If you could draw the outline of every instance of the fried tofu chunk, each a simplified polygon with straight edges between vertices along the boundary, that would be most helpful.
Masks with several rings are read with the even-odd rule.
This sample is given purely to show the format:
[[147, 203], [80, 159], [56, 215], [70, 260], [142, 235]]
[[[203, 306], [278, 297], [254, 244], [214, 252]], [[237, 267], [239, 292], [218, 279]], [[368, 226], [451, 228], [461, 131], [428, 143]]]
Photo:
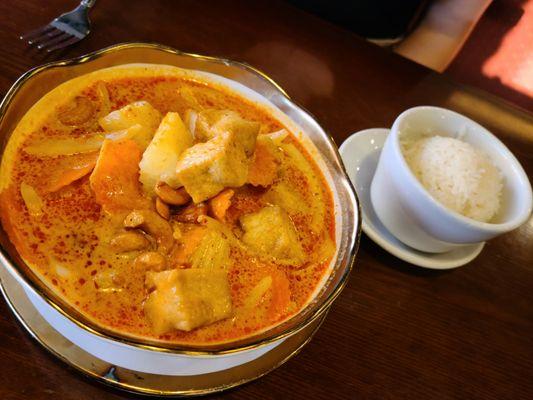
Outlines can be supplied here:
[[149, 289], [154, 289], [148, 297], [144, 305], [145, 314], [151, 322], [155, 334], [162, 334], [175, 329], [189, 331], [229, 317], [232, 313], [231, 295], [226, 271], [220, 270], [190, 268], [192, 269], [177, 269], [158, 272], [148, 272], [146, 276], [146, 284]]
[[253, 250], [270, 256], [282, 261], [292, 264], [300, 264], [306, 259], [295, 228], [288, 214], [280, 206], [267, 206], [257, 212], [245, 215], [240, 218], [240, 222], [244, 232], [242, 241]]
[[189, 125], [194, 133], [195, 138], [197, 141], [204, 142], [210, 140], [218, 133], [212, 129], [219, 121], [231, 116], [240, 117], [236, 112], [228, 110], [208, 109], [194, 114], [194, 119], [190, 118], [190, 114], [187, 114], [186, 119], [189, 119]]
[[246, 183], [250, 164], [254, 153], [257, 135], [260, 127], [258, 123], [242, 119], [236, 112], [227, 110], [205, 110], [196, 116], [193, 128], [195, 139], [200, 142], [183, 152], [178, 162], [176, 170], [176, 177], [196, 203], [206, 200], [216, 195], [225, 188], [242, 186]]
[[[234, 130], [227, 130], [220, 133], [205, 143], [199, 143], [185, 150], [180, 157], [176, 169], [177, 178], [195, 203], [206, 200], [216, 195], [226, 187], [239, 187], [245, 184], [247, 180], [249, 167], [253, 150], [249, 156], [247, 152], [250, 140]], [[253, 134], [253, 147], [259, 129], [258, 125]]]
[[210, 109], [198, 113], [194, 127], [196, 141], [205, 142], [212, 139], [223, 132], [233, 132], [237, 139], [241, 144], [247, 156], [251, 156], [254, 152], [255, 144], [260, 125], [256, 122], [246, 120], [240, 117], [237, 112], [229, 110], [220, 110]]

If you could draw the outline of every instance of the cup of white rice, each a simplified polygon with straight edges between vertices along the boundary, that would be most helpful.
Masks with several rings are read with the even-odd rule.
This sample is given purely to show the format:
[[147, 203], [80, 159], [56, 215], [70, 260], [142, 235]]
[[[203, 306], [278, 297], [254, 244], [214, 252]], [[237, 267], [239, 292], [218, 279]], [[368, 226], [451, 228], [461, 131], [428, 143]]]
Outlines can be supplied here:
[[384, 145], [371, 186], [371, 200], [377, 216], [386, 228], [403, 243], [420, 251], [439, 253], [449, 251], [462, 246], [481, 242], [514, 229], [526, 222], [531, 213], [533, 200], [531, 186], [522, 167], [506, 146], [485, 128], [463, 115], [439, 107], [421, 106], [404, 111], [395, 121]]

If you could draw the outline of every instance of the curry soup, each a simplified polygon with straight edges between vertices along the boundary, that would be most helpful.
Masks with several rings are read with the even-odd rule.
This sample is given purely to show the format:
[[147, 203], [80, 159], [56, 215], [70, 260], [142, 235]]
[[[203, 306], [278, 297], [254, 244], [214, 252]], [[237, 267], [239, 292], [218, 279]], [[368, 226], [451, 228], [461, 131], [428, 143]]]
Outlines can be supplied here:
[[327, 273], [335, 250], [333, 196], [320, 170], [292, 133], [265, 109], [226, 88], [206, 82], [175, 67], [129, 65], [100, 70], [65, 83], [42, 98], [21, 121], [11, 137], [2, 160], [0, 185], [1, 221], [18, 252], [41, 280], [64, 300], [96, 324], [126, 336], [180, 344], [206, 344], [229, 341], [249, 336], [287, 319], [308, 303]]

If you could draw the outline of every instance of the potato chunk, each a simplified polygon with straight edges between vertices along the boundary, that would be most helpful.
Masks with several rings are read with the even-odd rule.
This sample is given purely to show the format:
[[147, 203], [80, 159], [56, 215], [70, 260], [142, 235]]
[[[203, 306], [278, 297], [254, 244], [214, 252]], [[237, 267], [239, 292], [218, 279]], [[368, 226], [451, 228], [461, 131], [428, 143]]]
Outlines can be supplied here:
[[141, 148], [145, 149], [148, 145], [161, 120], [161, 113], [145, 101], [139, 101], [127, 105], [118, 110], [113, 111], [104, 117], [100, 118], [99, 123], [102, 128], [107, 132], [113, 132], [125, 130], [137, 124], [143, 128], [136, 132], [134, 139]]
[[305, 257], [294, 226], [288, 214], [278, 206], [268, 206], [255, 213], [245, 215], [240, 218], [240, 222], [244, 232], [242, 241], [252, 249], [286, 262], [293, 264], [299, 264], [303, 262]]
[[175, 329], [189, 331], [198, 327], [210, 324], [229, 317], [232, 313], [231, 295], [226, 272], [220, 270], [194, 269], [177, 269], [158, 272], [148, 272], [146, 276], [146, 286], [155, 289], [148, 297], [144, 305], [144, 313], [151, 322], [155, 334], [162, 334]]
[[178, 162], [176, 170], [177, 177], [196, 203], [206, 200], [214, 196], [227, 187], [239, 187], [246, 183], [249, 167], [251, 160], [246, 151], [248, 144], [241, 136], [233, 131], [224, 131], [205, 143], [199, 143], [184, 151]]
[[167, 183], [170, 186], [175, 188], [179, 186], [179, 181], [177, 180], [175, 170], [179, 155], [186, 149], [193, 144], [192, 136], [183, 123], [178, 113], [173, 112], [169, 112], [162, 120], [152, 140], [144, 152], [140, 165], [140, 181], [142, 182], [144, 190], [149, 193], [153, 192], [156, 184], [160, 181]]

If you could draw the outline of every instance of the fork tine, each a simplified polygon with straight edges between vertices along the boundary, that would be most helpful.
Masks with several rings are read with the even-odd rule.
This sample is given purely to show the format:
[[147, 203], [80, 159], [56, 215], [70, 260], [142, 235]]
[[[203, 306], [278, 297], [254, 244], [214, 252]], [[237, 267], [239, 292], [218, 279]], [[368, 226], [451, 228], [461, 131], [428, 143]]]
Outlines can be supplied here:
[[39, 50], [45, 50], [49, 53], [69, 46], [79, 41], [88, 35], [90, 31], [90, 22], [88, 16], [88, 12], [94, 3], [94, 0], [82, 0], [78, 7], [68, 12], [62, 14], [53, 20], [47, 25], [39, 29], [32, 31], [27, 34], [20, 36], [21, 39], [26, 40], [31, 47], [35, 47]]
[[22, 35], [19, 36], [20, 39], [26, 41], [26, 40], [31, 39], [37, 36], [40, 36], [49, 32], [55, 28], [50, 25], [46, 25]]
[[71, 38], [45, 50], [49, 53], [66, 47], [76, 43], [80, 41], [82, 39], [75, 36], [72, 36]]
[[43, 41], [43, 42], [36, 46], [40, 50], [41, 50], [49, 48], [58, 44], [66, 40], [71, 39], [72, 35], [62, 32], [60, 35], [56, 36], [50, 40]]
[[63, 31], [59, 30], [54, 27], [52, 27], [52, 29], [47, 31], [47, 33], [41, 34], [43, 35], [31, 39], [26, 42], [30, 45], [38, 44], [45, 41], [48, 41], [64, 33]]

